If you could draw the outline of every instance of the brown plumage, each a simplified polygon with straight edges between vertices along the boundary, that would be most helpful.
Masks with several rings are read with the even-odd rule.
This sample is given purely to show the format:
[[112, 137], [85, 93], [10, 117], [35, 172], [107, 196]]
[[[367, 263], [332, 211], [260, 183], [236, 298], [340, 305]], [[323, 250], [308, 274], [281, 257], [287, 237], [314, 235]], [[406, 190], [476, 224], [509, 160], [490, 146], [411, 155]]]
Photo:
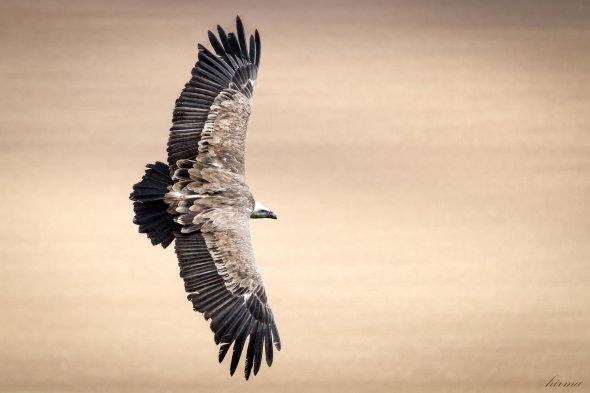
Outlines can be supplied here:
[[236, 20], [237, 34], [227, 33], [218, 25], [219, 38], [209, 31], [209, 38], [215, 55], [200, 44], [198, 61], [192, 71], [192, 78], [186, 85], [176, 103], [168, 145], [168, 165], [159, 162], [149, 165], [141, 182], [135, 185], [131, 198], [134, 202], [135, 221], [141, 233], [146, 233], [154, 245], [160, 244], [165, 248], [174, 240], [182, 277], [194, 309], [204, 314], [205, 319], [210, 320], [215, 342], [220, 345], [219, 358], [220, 363], [234, 344], [229, 373], [234, 373], [246, 344], [245, 376], [247, 380], [253, 369], [255, 376], [259, 370], [263, 353], [269, 367], [273, 360], [273, 346], [280, 351], [281, 343], [274, 319], [256, 263], [251, 243], [249, 221], [251, 217], [277, 217], [265, 209], [266, 215], [255, 215], [255, 202], [245, 180], [245, 136], [252, 105], [252, 95], [260, 60], [260, 39], [257, 31], [250, 38], [248, 47], [240, 17]]

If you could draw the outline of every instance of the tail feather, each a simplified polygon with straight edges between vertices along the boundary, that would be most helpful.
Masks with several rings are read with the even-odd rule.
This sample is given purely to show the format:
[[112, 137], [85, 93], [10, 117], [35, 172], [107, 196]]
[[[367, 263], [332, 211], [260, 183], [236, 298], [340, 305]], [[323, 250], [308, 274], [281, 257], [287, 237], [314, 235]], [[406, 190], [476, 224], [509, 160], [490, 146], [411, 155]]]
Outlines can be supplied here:
[[168, 186], [173, 185], [168, 166], [160, 161], [154, 164], [148, 164], [144, 175], [141, 181], [133, 186], [133, 191], [130, 195], [130, 199], [134, 201], [134, 208], [135, 216], [133, 222], [139, 226], [139, 232], [147, 234], [153, 245], [161, 244], [164, 249], [174, 240], [174, 232], [180, 225], [174, 222], [174, 216], [167, 211], [168, 206], [164, 201], [164, 197], [168, 190]]

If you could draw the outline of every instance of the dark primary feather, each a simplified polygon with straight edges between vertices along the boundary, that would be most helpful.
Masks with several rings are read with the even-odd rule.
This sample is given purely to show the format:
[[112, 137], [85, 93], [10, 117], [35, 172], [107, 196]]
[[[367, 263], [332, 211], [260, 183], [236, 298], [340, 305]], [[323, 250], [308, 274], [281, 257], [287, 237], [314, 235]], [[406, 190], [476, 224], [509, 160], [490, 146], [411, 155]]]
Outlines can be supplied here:
[[236, 25], [239, 44], [241, 50], [242, 58], [247, 59], [249, 59], [248, 54], [248, 49], [246, 44], [245, 35], [245, 34], [242, 22], [239, 16], [236, 19]]
[[173, 115], [173, 125], [170, 131], [168, 143], [168, 161], [171, 176], [177, 168], [177, 161], [183, 159], [195, 159], [198, 153], [198, 144], [201, 139], [201, 134], [209, 113], [209, 109], [218, 95], [232, 83], [250, 98], [252, 94], [252, 87], [246, 82], [250, 79], [255, 80], [257, 75], [260, 57], [260, 41], [257, 31], [254, 40], [250, 40], [250, 48], [246, 46], [245, 34], [242, 22], [238, 16], [236, 20], [237, 38], [235, 33], [227, 33], [219, 26], [217, 27], [219, 39], [209, 30], [209, 39], [215, 55], [200, 44], [198, 48], [199, 52], [198, 61], [191, 73], [192, 77], [186, 85], [176, 103]]
[[250, 41], [249, 56], [250, 62], [254, 63], [255, 62], [256, 54], [256, 47], [254, 38], [253, 34], [252, 36], [251, 34], [249, 39]]
[[254, 64], [258, 67], [259, 67], [260, 61], [261, 46], [260, 37], [258, 31], [259, 30], [255, 30], [255, 42], [256, 54], [256, 58]]
[[223, 56], [226, 57], [226, 55], [225, 54], [230, 52], [230, 46], [227, 37], [226, 33], [220, 25], [217, 25], [217, 28], [219, 36], [225, 52]]

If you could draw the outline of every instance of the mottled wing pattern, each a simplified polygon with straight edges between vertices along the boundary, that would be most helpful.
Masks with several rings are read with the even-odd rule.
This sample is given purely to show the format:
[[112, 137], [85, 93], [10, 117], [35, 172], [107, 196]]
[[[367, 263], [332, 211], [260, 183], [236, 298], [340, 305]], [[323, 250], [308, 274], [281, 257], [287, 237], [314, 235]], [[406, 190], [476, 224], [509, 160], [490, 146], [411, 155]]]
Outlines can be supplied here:
[[257, 374], [263, 354], [269, 367], [273, 359], [273, 346], [280, 350], [280, 339], [255, 260], [250, 238], [249, 221], [254, 202], [245, 182], [244, 169], [245, 135], [251, 107], [251, 99], [260, 57], [260, 40], [257, 32], [250, 39], [250, 48], [247, 47], [242, 24], [238, 17], [236, 34], [227, 34], [218, 26], [219, 40], [210, 32], [209, 36], [216, 56], [199, 44], [199, 61], [193, 71], [193, 77], [184, 90], [177, 104], [169, 145], [169, 160], [173, 173], [174, 184], [167, 201], [178, 215], [175, 221], [183, 227], [176, 235], [175, 247], [186, 290], [195, 310], [203, 313], [206, 320], [210, 319], [215, 341], [220, 346], [219, 361], [223, 360], [233, 344], [230, 373], [234, 373], [245, 348], [245, 375], [248, 379], [252, 370]]

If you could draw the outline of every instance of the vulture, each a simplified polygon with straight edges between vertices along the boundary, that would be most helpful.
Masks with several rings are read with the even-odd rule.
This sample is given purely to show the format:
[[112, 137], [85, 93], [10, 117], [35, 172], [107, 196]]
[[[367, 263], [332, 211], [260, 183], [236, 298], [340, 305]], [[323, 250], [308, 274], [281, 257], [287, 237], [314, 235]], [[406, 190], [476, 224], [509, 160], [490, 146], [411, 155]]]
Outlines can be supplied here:
[[191, 73], [191, 77], [176, 101], [167, 147], [168, 163], [159, 162], [147, 165], [143, 178], [134, 186], [130, 198], [133, 202], [134, 222], [153, 244], [165, 248], [173, 242], [186, 292], [194, 310], [203, 314], [214, 334], [214, 341], [219, 347], [218, 359], [221, 363], [232, 347], [230, 374], [234, 373], [245, 350], [245, 379], [249, 378], [252, 370], [255, 376], [260, 368], [263, 355], [268, 366], [273, 363], [273, 347], [281, 350], [281, 341], [252, 248], [249, 224], [251, 218], [276, 218], [275, 214], [254, 199], [246, 183], [245, 170], [245, 139], [248, 120], [251, 112], [253, 92], [260, 64], [261, 46], [258, 30], [247, 40], [242, 22], [238, 16], [236, 20], [236, 32], [227, 33], [218, 25], [216, 35], [209, 30], [208, 35], [213, 52], [198, 44], [198, 60]]

